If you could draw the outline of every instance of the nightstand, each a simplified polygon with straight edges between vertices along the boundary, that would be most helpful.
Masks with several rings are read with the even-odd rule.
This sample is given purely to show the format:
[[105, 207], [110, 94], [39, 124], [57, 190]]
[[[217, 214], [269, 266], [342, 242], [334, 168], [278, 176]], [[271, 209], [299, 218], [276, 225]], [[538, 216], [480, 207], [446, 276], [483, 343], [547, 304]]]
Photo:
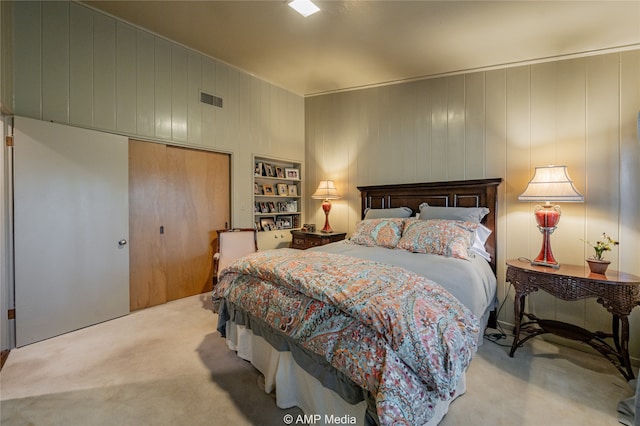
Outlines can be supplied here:
[[291, 247], [295, 249], [306, 249], [339, 241], [344, 240], [346, 236], [346, 233], [339, 233], [333, 232], [329, 233], [321, 232], [308, 232], [297, 230], [291, 230], [292, 238], [292, 243]]
[[[515, 317], [514, 339], [509, 356], [513, 357], [516, 349], [535, 336], [550, 333], [569, 339], [580, 341], [589, 345], [595, 349], [613, 364], [628, 381], [634, 378], [630, 362], [628, 349], [629, 335], [629, 326], [628, 317], [635, 306], [640, 305], [640, 277], [616, 271], [609, 270], [604, 274], [592, 274], [586, 266], [562, 265], [557, 269], [533, 265], [526, 261], [516, 260], [507, 260], [506, 281], [512, 283], [515, 289], [514, 311]], [[532, 314], [524, 312], [526, 295], [541, 289], [557, 298], [567, 301], [571, 301], [589, 298], [596, 298], [598, 303], [612, 314], [612, 333], [599, 331], [592, 332], [575, 325], [553, 320], [541, 319]], [[613, 338], [613, 346], [606, 342], [606, 338]], [[527, 333], [524, 338], [520, 338], [520, 331]], [[521, 323], [524, 315], [529, 321]]]

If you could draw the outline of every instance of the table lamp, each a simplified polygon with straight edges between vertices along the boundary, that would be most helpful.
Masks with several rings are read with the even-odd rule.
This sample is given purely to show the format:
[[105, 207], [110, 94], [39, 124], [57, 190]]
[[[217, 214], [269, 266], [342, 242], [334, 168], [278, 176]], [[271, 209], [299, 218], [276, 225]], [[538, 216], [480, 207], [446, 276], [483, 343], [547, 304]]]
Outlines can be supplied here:
[[313, 199], [323, 199], [322, 208], [325, 214], [325, 221], [324, 228], [320, 231], [328, 233], [333, 232], [332, 228], [330, 227], [328, 218], [331, 208], [331, 204], [330, 200], [340, 198], [334, 183], [332, 180], [322, 180], [317, 189], [312, 196]]
[[551, 165], [547, 166], [536, 167], [534, 175], [529, 182], [524, 192], [518, 196], [519, 201], [541, 202], [545, 204], [535, 206], [534, 214], [536, 219], [538, 228], [543, 235], [542, 247], [540, 253], [531, 264], [559, 268], [559, 264], [555, 259], [551, 249], [550, 236], [555, 230], [559, 222], [561, 214], [560, 206], [551, 204], [554, 202], [583, 202], [584, 198], [576, 189], [568, 174], [566, 166], [558, 166]]

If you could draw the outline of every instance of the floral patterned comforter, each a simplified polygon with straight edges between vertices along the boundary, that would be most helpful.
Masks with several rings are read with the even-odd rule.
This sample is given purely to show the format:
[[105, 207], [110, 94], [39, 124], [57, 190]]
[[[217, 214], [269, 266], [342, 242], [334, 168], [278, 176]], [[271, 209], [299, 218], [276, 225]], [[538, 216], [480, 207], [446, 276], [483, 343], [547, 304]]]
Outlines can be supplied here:
[[473, 314], [454, 297], [438, 284], [404, 269], [372, 261], [335, 254], [283, 249], [255, 253], [237, 261], [224, 270], [214, 292], [214, 296], [224, 298], [230, 303], [258, 318], [295, 341], [299, 345], [325, 358], [330, 364], [373, 395], [381, 425], [402, 424], [413, 425], [426, 423], [434, 414], [433, 409], [437, 401], [448, 399], [454, 394], [456, 386], [475, 352], [479, 325]]

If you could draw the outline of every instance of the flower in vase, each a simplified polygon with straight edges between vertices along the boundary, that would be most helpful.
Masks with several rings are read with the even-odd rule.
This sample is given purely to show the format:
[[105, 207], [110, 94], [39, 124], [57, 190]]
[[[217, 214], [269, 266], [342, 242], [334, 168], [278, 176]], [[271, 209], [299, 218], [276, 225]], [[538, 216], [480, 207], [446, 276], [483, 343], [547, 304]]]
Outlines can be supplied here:
[[611, 251], [613, 246], [619, 245], [619, 242], [614, 240], [605, 233], [603, 233], [601, 238], [595, 244], [588, 241], [584, 240], [583, 241], [593, 247], [596, 255], [591, 256], [590, 259], [600, 260], [600, 261], [604, 260], [604, 255], [603, 257], [605, 251]]

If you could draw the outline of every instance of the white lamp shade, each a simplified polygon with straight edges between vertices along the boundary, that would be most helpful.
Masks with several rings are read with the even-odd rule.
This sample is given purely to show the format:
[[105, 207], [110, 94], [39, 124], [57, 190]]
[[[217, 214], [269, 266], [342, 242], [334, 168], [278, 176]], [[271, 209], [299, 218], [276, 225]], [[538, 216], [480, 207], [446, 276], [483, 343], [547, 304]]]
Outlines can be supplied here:
[[535, 172], [524, 192], [517, 197], [521, 201], [544, 202], [583, 202], [585, 197], [576, 190], [568, 174], [566, 166], [551, 166], [536, 167]]
[[328, 200], [341, 198], [336, 189], [334, 182], [331, 180], [324, 180], [320, 182], [320, 183], [317, 189], [312, 196], [313, 199], [323, 199]]

